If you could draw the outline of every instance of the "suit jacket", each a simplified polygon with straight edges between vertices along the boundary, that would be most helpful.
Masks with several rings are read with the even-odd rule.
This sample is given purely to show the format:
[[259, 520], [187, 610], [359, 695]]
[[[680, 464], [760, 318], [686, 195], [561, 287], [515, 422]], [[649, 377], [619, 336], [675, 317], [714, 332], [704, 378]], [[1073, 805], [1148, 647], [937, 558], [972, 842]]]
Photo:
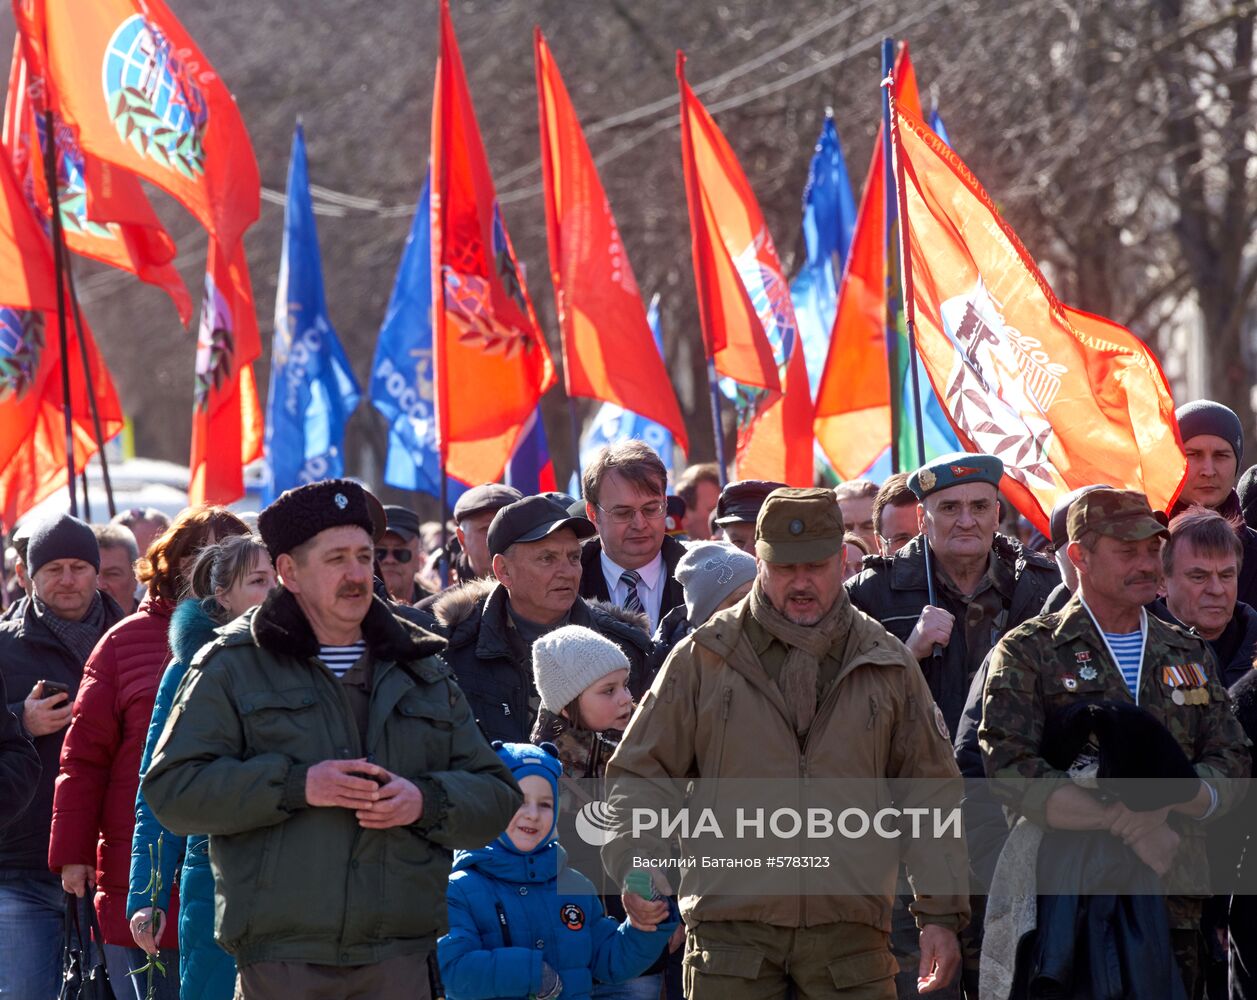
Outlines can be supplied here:
[[[611, 601], [601, 561], [602, 546], [600, 537], [594, 536], [583, 545], [581, 560], [582, 564], [582, 575], [579, 592], [581, 597], [594, 600]], [[664, 562], [665, 576], [659, 614], [660, 620], [673, 608], [684, 604], [683, 589], [675, 574], [677, 565], [686, 550], [684, 544], [665, 534], [661, 550]]]

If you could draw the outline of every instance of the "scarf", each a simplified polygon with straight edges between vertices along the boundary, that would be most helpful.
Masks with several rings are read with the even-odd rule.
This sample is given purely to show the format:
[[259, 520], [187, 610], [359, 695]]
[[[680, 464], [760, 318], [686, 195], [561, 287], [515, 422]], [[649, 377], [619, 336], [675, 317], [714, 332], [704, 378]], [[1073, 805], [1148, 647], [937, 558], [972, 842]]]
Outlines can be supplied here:
[[843, 589], [835, 604], [816, 625], [806, 626], [793, 623], [771, 605], [763, 591], [761, 582], [757, 578], [749, 597], [749, 608], [756, 621], [775, 638], [787, 646], [788, 652], [777, 682], [793, 719], [797, 735], [801, 738], [806, 735], [814, 719], [817, 708], [817, 686], [820, 660], [841, 640], [849, 639], [854, 611]]
[[33, 604], [36, 615], [55, 637], [77, 660], [80, 666], [84, 665], [105, 630], [105, 606], [98, 590], [94, 595], [92, 603], [84, 617], [79, 622], [68, 621], [58, 616], [37, 596], [33, 596]]

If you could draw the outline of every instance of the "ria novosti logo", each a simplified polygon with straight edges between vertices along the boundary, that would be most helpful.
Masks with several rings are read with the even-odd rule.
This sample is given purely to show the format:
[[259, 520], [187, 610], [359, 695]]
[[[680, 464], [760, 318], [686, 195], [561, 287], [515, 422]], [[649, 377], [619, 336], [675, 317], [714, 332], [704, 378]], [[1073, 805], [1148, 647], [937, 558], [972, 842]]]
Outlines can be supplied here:
[[577, 813], [574, 822], [577, 834], [588, 845], [601, 848], [613, 839], [615, 826], [610, 808], [606, 802], [597, 800], [585, 803]]

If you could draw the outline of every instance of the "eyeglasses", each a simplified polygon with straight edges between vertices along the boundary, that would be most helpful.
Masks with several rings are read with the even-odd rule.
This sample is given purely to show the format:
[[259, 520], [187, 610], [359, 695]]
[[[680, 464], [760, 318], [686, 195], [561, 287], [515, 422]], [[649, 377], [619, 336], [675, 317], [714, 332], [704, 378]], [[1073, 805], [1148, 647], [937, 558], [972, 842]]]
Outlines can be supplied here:
[[607, 515], [615, 524], [627, 524], [632, 522], [639, 513], [647, 521], [662, 519], [667, 514], [667, 506], [665, 501], [654, 501], [637, 508], [625, 506], [620, 506], [610, 509], [598, 505], [598, 509]]
[[375, 559], [381, 562], [385, 561], [390, 555], [399, 563], [407, 563], [411, 561], [413, 554], [411, 550], [406, 548], [377, 547], [374, 551]]

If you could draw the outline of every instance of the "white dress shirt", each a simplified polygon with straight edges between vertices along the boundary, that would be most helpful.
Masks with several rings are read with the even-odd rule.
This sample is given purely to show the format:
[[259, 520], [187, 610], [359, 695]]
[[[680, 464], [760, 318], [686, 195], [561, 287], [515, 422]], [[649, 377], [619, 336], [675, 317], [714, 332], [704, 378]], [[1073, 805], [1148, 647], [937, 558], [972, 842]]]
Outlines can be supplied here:
[[[658, 625], [665, 577], [665, 569], [662, 553], [658, 553], [652, 561], [636, 570], [642, 580], [637, 586], [638, 596], [648, 617], [652, 634]], [[618, 565], [609, 558], [604, 547], [600, 554], [602, 568], [611, 602], [623, 607], [627, 596], [627, 585], [621, 581], [621, 575], [625, 572], [625, 568]]]

